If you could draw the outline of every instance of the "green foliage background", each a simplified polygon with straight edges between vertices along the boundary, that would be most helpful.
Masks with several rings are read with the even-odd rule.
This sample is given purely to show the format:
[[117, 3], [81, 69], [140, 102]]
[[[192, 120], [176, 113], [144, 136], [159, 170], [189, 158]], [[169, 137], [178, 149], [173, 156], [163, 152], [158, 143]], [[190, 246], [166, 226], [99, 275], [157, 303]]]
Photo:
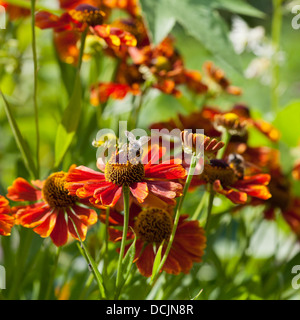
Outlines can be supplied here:
[[[300, 31], [291, 27], [292, 13], [284, 6], [280, 48], [285, 54], [285, 62], [280, 67], [280, 92], [279, 109], [275, 112], [271, 105], [272, 87], [261, 84], [259, 79], [246, 79], [243, 73], [253, 56], [250, 51], [237, 56], [228, 38], [231, 20], [234, 15], [241, 15], [251, 26], [264, 25], [268, 38], [272, 37], [272, 1], [195, 0], [140, 0], [154, 42], [158, 43], [170, 32], [175, 36], [177, 48], [184, 58], [187, 68], [201, 70], [204, 62], [210, 60], [223, 69], [234, 84], [242, 88], [244, 93], [242, 97], [221, 97], [211, 103], [225, 110], [231, 108], [234, 103], [241, 102], [249, 106], [255, 116], [271, 122], [280, 130], [282, 137], [279, 147], [282, 152], [282, 165], [285, 172], [289, 172], [296, 158], [295, 147], [299, 144], [300, 126], [299, 74], [300, 68]], [[300, 262], [300, 252], [294, 236], [279, 214], [276, 221], [261, 220], [262, 208], [244, 208], [234, 215], [227, 213], [232, 204], [218, 197], [212, 223], [212, 232], [208, 238], [208, 246], [202, 263], [194, 265], [190, 275], [175, 276], [164, 274], [154, 288], [150, 289], [145, 278], [134, 272], [122, 295], [122, 299], [192, 299], [203, 289], [197, 299], [300, 299], [300, 291], [291, 287], [291, 268]], [[39, 112], [41, 147], [41, 177], [45, 178], [54, 168], [67, 170], [71, 163], [82, 164], [95, 169], [96, 152], [91, 143], [99, 129], [108, 127], [117, 130], [118, 120], [126, 120], [132, 109], [130, 100], [108, 102], [103, 112], [101, 123], [97, 120], [98, 110], [89, 103], [89, 86], [97, 80], [109, 80], [114, 70], [114, 61], [102, 55], [96, 60], [84, 61], [82, 67], [83, 87], [72, 96], [76, 75], [74, 68], [59, 61], [53, 45], [52, 31], [37, 29], [38, 83], [37, 101]], [[5, 266], [7, 273], [7, 289], [0, 291], [0, 299], [55, 299], [57, 290], [67, 283], [71, 286], [69, 299], [98, 299], [97, 287], [74, 241], [61, 249], [57, 270], [53, 273], [57, 250], [49, 239], [42, 239], [31, 230], [15, 227], [11, 237], [0, 237], [0, 264]], [[0, 89], [4, 94], [27, 147], [34, 154], [36, 145], [33, 107], [33, 75], [31, 25], [30, 19], [25, 18], [14, 22], [8, 21], [6, 30], [0, 30]], [[6, 115], [3, 101], [0, 102], [0, 193], [5, 195], [7, 188], [16, 177], [33, 178], [25, 165]], [[178, 112], [186, 114], [196, 109], [202, 99], [185, 92], [185, 100], [155, 92], [148, 95], [141, 113], [139, 127], [146, 129], [151, 123], [170, 119]], [[80, 120], [69, 149], [60, 164], [61, 148], [66, 140], [56, 141], [57, 131], [66, 108], [77, 104], [82, 93], [83, 101], [75, 116]], [[105, 226], [98, 223], [90, 229], [85, 243], [90, 253], [96, 260], [102, 257]], [[108, 288], [113, 288], [117, 257], [114, 244], [109, 244], [109, 266], [106, 284]], [[184, 208], [184, 212], [193, 212], [197, 206], [201, 195], [198, 191], [190, 194]], [[271, 145], [263, 136], [251, 131], [250, 142], [251, 146]], [[300, 196], [300, 185], [295, 183], [294, 192]], [[37, 1], [46, 7], [50, 2]], [[116, 17], [124, 15], [121, 11], [115, 13]]]

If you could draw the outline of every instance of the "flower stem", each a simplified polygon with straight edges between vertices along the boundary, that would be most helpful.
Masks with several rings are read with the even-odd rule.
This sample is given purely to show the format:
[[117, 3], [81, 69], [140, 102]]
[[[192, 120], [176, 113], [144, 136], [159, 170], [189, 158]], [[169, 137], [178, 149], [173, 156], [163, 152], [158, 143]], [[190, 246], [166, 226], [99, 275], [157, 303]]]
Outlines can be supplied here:
[[200, 201], [199, 202], [199, 203], [195, 211], [193, 216], [192, 216], [191, 220], [198, 220], [201, 212], [206, 202], [207, 198], [207, 192], [204, 192]]
[[218, 153], [217, 158], [219, 159], [223, 159], [225, 153], [228, 145], [230, 141], [231, 137], [231, 134], [226, 130], [225, 130], [222, 135], [222, 141], [224, 142], [224, 146]]
[[55, 277], [55, 275], [57, 268], [59, 257], [61, 251], [61, 247], [58, 247], [56, 253], [55, 257], [54, 264], [52, 267], [52, 272], [51, 270], [50, 278], [48, 282], [47, 290], [46, 291], [45, 300], [49, 300], [51, 293], [52, 288], [53, 290], [53, 285]]
[[124, 255], [125, 250], [125, 246], [127, 238], [127, 234], [129, 219], [129, 198], [130, 194], [129, 187], [124, 185], [123, 187], [123, 191], [124, 211], [124, 218], [123, 231], [121, 245], [118, 263], [117, 275], [116, 280], [116, 286], [115, 299], [117, 299], [119, 295], [119, 289], [121, 285], [122, 281], [122, 263]]
[[209, 227], [211, 218], [213, 203], [214, 198], [215, 194], [215, 192], [212, 185], [210, 185], [209, 188], [210, 188], [209, 193], [208, 205], [207, 210], [207, 216], [205, 225], [204, 229], [207, 231]]
[[103, 283], [103, 279], [94, 260], [91, 255], [90, 255], [81, 238], [77, 229], [76, 225], [73, 220], [69, 217], [71, 221], [72, 222], [78, 238], [80, 242], [80, 245], [77, 243], [79, 250], [83, 256], [86, 260], [90, 269], [93, 274], [96, 281], [98, 285], [99, 290], [102, 298], [106, 299], [106, 295], [105, 290]]
[[277, 112], [279, 108], [279, 96], [278, 91], [280, 80], [280, 76], [278, 60], [278, 55], [280, 44], [281, 31], [282, 21], [282, 12], [281, 5], [283, 0], [273, 0], [273, 6], [272, 29], [271, 33], [272, 35], [272, 44], [274, 51], [272, 62], [272, 71], [271, 94], [271, 104], [273, 112]]
[[156, 274], [152, 279], [151, 283], [149, 284], [153, 285], [156, 281], [166, 261], [174, 240], [180, 216], [181, 209], [191, 182], [196, 168], [197, 163], [199, 158], [193, 153], [188, 174], [185, 185], [184, 184], [183, 194], [180, 199], [176, 209], [176, 212], [174, 220], [172, 232], [165, 252], [159, 266]]
[[31, 18], [32, 40], [32, 45], [33, 61], [34, 69], [33, 76], [34, 84], [33, 101], [35, 118], [36, 140], [36, 165], [37, 177], [35, 178], [39, 178], [40, 172], [40, 142], [39, 121], [38, 113], [37, 96], [37, 57], [36, 44], [35, 23], [35, 0], [31, 0]]

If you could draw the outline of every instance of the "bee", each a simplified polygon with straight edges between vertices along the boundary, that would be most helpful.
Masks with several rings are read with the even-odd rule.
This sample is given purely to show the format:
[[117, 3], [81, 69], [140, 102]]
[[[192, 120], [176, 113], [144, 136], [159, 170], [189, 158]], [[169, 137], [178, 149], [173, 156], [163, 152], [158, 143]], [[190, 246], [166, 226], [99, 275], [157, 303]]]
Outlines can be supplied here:
[[137, 140], [135, 136], [130, 132], [129, 131], [125, 131], [125, 134], [129, 142], [129, 144], [124, 144], [121, 148], [120, 152], [127, 152], [128, 154], [128, 160], [130, 161], [141, 157], [143, 153], [143, 145], [145, 145], [151, 138], [147, 136], [143, 136], [141, 137]]
[[239, 154], [233, 153], [228, 156], [228, 158], [229, 166], [233, 169], [238, 179], [243, 179], [246, 166], [246, 164], [244, 158]]
[[244, 157], [239, 154], [235, 153], [233, 153], [228, 156], [228, 162], [230, 167], [234, 170], [236, 175], [239, 179], [243, 179], [244, 177], [245, 172], [246, 168], [250, 173], [250, 171], [253, 173], [259, 173], [262, 171], [261, 168], [245, 160]]

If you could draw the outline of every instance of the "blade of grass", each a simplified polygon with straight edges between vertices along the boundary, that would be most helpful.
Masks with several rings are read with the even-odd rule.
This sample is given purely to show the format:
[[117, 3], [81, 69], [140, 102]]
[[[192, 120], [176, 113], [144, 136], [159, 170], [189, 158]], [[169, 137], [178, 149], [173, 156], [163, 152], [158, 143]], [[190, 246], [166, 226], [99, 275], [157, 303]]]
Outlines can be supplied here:
[[38, 85], [37, 76], [37, 57], [36, 44], [35, 23], [35, 10], [36, 2], [35, 0], [31, 0], [31, 20], [32, 42], [32, 46], [33, 60], [34, 70], [33, 74], [34, 78], [34, 85], [33, 100], [35, 120], [36, 134], [36, 166], [37, 174], [39, 177], [40, 171], [40, 158], [39, 154], [40, 152], [40, 142], [39, 121], [38, 113], [37, 96], [37, 83]]
[[36, 179], [38, 178], [38, 173], [31, 155], [28, 145], [24, 139], [20, 131], [14, 116], [12, 112], [11, 107], [5, 97], [1, 90], [0, 91], [0, 95], [2, 98], [4, 102], [4, 106], [5, 110], [8, 120], [9, 123], [15, 138], [16, 142], [24, 160], [26, 167], [32, 176]]
[[91, 270], [98, 285], [99, 290], [101, 295], [101, 298], [106, 299], [106, 295], [105, 290], [103, 283], [103, 279], [101, 274], [98, 269], [97, 265], [85, 246], [78, 232], [76, 225], [72, 219], [70, 218], [76, 232], [78, 238], [80, 242], [80, 244], [77, 243], [79, 250], [83, 256], [86, 260], [90, 269]]

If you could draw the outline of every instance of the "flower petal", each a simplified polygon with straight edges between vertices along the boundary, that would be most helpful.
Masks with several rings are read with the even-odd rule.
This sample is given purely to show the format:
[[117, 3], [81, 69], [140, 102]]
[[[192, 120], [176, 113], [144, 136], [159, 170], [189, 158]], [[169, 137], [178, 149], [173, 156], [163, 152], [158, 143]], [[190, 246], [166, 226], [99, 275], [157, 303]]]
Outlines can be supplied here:
[[146, 182], [136, 182], [130, 186], [130, 190], [132, 194], [138, 201], [138, 202], [142, 203], [147, 196], [148, 196], [149, 192], [148, 187]]
[[7, 196], [10, 200], [17, 201], [36, 201], [41, 199], [42, 197], [41, 192], [42, 191], [35, 188], [28, 182], [24, 179], [22, 178], [18, 178], [14, 181], [12, 186], [8, 187], [8, 192]]

